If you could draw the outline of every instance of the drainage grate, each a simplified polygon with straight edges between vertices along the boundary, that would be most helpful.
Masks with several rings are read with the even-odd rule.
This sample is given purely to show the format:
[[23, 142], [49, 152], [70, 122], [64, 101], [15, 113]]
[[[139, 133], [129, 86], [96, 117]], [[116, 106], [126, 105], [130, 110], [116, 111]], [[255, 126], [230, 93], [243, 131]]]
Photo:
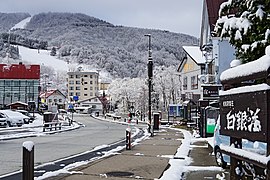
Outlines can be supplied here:
[[134, 175], [134, 173], [130, 172], [116, 171], [112, 171], [114, 172], [110, 172], [106, 173], [107, 176], [116, 177], [125, 177]]

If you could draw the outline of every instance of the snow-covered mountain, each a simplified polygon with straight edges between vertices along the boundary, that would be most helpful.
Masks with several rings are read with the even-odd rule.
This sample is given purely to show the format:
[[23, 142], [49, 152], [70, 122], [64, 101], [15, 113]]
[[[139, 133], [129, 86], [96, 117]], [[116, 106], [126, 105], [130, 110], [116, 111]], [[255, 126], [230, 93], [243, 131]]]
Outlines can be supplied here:
[[[18, 21], [9, 24], [11, 30], [12, 44], [26, 45], [32, 48], [46, 48], [57, 47], [59, 58], [72, 63], [77, 63], [86, 64], [95, 68], [103, 69], [107, 71], [115, 77], [139, 77], [145, 75], [147, 63], [148, 38], [143, 35], [148, 34], [152, 34], [152, 45], [154, 66], [177, 66], [183, 58], [184, 54], [182, 47], [184, 45], [192, 45], [198, 43], [198, 39], [188, 35], [159, 30], [146, 29], [118, 26], [112, 24], [99, 19], [82, 14], [76, 13], [43, 13], [32, 16], [30, 20], [30, 15], [25, 17], [24, 19], [18, 18]], [[0, 26], [5, 26], [4, 22], [0, 22]], [[1, 44], [0, 46], [0, 55], [1, 53]], [[9, 36], [6, 34], [6, 38]]]

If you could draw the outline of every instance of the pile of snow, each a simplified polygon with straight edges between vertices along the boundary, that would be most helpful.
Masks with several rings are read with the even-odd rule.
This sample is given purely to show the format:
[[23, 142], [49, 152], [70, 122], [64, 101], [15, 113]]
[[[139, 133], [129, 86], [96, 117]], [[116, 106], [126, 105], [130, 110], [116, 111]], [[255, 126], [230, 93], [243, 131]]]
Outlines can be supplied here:
[[261, 72], [265, 72], [269, 69], [270, 65], [270, 46], [267, 46], [265, 50], [267, 54], [258, 59], [254, 61], [244, 64], [231, 68], [223, 72], [220, 77], [220, 80], [223, 81], [239, 77], [243, 77]]
[[26, 141], [23, 143], [23, 147], [29, 151], [30, 152], [33, 150], [34, 144], [32, 141]]

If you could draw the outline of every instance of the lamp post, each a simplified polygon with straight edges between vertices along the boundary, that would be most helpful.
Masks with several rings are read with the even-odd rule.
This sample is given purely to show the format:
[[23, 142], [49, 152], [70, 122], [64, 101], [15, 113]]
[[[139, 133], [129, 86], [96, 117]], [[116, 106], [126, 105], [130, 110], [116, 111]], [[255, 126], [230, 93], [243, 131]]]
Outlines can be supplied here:
[[148, 50], [149, 55], [148, 58], [148, 81], [149, 97], [149, 112], [148, 116], [149, 124], [149, 130], [148, 128], [149, 134], [150, 132], [152, 137], [153, 135], [153, 129], [151, 117], [151, 98], [152, 86], [153, 70], [153, 61], [152, 57], [151, 42], [151, 34], [147, 34], [144, 36], [148, 37], [148, 43], [149, 41]]

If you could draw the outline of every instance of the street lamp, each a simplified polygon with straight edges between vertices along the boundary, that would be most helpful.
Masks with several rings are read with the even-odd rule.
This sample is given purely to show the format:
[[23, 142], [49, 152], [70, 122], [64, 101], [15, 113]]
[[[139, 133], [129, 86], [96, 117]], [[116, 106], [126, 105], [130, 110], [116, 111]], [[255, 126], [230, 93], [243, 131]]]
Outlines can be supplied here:
[[144, 36], [148, 37], [148, 43], [149, 41], [148, 50], [149, 55], [148, 58], [148, 81], [149, 97], [149, 112], [148, 117], [149, 123], [149, 127], [148, 131], [152, 134], [150, 135], [153, 136], [153, 129], [151, 117], [151, 98], [152, 86], [153, 70], [153, 61], [152, 57], [151, 42], [151, 34], [147, 34]]

